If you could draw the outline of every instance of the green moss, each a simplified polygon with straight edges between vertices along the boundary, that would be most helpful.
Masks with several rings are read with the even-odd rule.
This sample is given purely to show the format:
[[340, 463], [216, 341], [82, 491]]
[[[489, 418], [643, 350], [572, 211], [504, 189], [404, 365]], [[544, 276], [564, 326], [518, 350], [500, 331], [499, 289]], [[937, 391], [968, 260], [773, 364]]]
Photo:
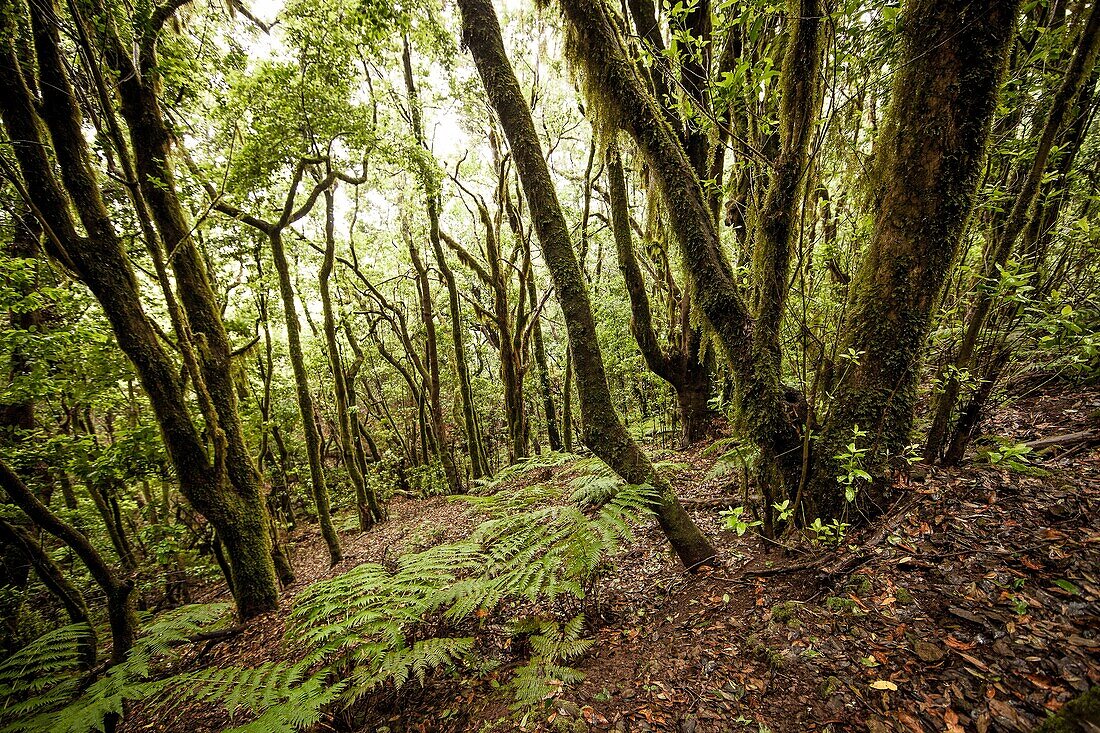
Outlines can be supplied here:
[[856, 606], [855, 602], [851, 599], [838, 596], [831, 596], [826, 599], [825, 605], [827, 609], [837, 612], [851, 612], [855, 610]]
[[828, 676], [818, 687], [818, 694], [823, 699], [827, 699], [836, 693], [844, 685], [839, 678], [835, 676]]
[[[1034, 733], [1081, 733], [1087, 730], [1092, 730], [1092, 726], [1100, 725], [1100, 687], [1093, 687], [1088, 691], [1065, 705], [1057, 714], [1049, 718], [1040, 725], [1034, 729]], [[1087, 729], [1085, 723], [1090, 725]]]
[[779, 603], [773, 606], [771, 610], [771, 616], [772, 620], [778, 623], [785, 623], [795, 618], [796, 614], [797, 604], [789, 601]]

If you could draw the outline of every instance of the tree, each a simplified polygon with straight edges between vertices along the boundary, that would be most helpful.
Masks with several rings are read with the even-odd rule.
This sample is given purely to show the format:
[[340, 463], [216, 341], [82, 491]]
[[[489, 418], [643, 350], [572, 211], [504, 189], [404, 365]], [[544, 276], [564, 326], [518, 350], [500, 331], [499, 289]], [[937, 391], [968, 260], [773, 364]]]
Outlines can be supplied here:
[[611, 401], [587, 290], [530, 113], [505, 51], [495, 12], [489, 0], [459, 0], [463, 23], [463, 40], [472, 55], [490, 101], [496, 111], [511, 148], [543, 252], [548, 262], [569, 334], [569, 345], [581, 397], [586, 445], [630, 483], [652, 483], [661, 493], [655, 510], [665, 533], [684, 565], [693, 569], [715, 560], [713, 548], [680, 505], [673, 490], [625, 430]]
[[[766, 508], [786, 495], [798, 505], [803, 485], [811, 487], [813, 505], [834, 517], [843, 513], [847, 491], [837, 480], [840, 450], [860, 422], [874, 435], [870, 465], [882, 481], [888, 457], [899, 455], [907, 444], [915, 397], [916, 372], [931, 310], [955, 253], [971, 203], [1015, 15], [1015, 4], [994, 3], [979, 9], [968, 3], [911, 4], [906, 9], [902, 57], [894, 88], [894, 105], [887, 126], [890, 144], [908, 147], [880, 157], [876, 185], [885, 188], [875, 195], [877, 230], [865, 258], [859, 287], [853, 287], [854, 314], [848, 323], [844, 342], [864, 353], [861, 363], [841, 380], [813, 462], [804, 461], [798, 416], [801, 398], [782, 386], [777, 337], [788, 280], [790, 212], [762, 227], [753, 255], [757, 288], [754, 308], [750, 306], [721, 247], [708, 202], [689, 157], [634, 64], [621, 50], [629, 47], [605, 2], [559, 1], [571, 35], [575, 62], [584, 72], [589, 93], [615, 123], [630, 134], [656, 174], [691, 279], [697, 305], [722, 343], [734, 375], [745, 429], [761, 453], [761, 480]], [[784, 64], [784, 101], [815, 96], [798, 71], [818, 64], [821, 15], [816, 3], [794, 3], [788, 15], [792, 34]], [[789, 199], [804, 174], [808, 104], [789, 106], [780, 126], [787, 131], [769, 193], [778, 210], [796, 205]], [[927, 55], [917, 30], [943, 37], [953, 53]], [[902, 221], [912, 227], [933, 209], [940, 224], [918, 237], [901, 232]], [[925, 209], [905, 211], [905, 201], [923, 201]], [[894, 269], [892, 255], [904, 256], [905, 267]], [[928, 167], [921, 176], [913, 176], [918, 159]], [[941, 103], [924, 108], [926, 92]], [[921, 276], [909, 287], [912, 266]], [[947, 148], [961, 151], [957, 158], [946, 155]]]
[[[172, 190], [174, 179], [169, 168], [169, 138], [157, 107], [154, 46], [166, 17], [164, 10], [154, 18], [145, 38], [144, 75], [131, 68], [130, 84], [149, 85], [129, 89], [122, 106], [129, 111], [136, 156], [134, 199], [154, 199], [138, 209], [151, 251], [163, 253], [166, 241], [174, 247], [173, 268], [184, 299], [182, 309], [176, 307], [170, 289], [165, 289], [188, 375], [198, 391], [213, 448], [208, 452], [187, 407], [182, 382], [142, 305], [139, 287], [103, 198], [82, 129], [82, 114], [59, 50], [59, 20], [51, 4], [30, 4], [30, 28], [20, 16], [8, 16], [2, 59], [4, 85], [0, 110], [20, 168], [22, 193], [40, 219], [50, 255], [79, 276], [100, 302], [124, 351], [133, 362], [152, 405], [181, 484], [190, 502], [216, 526], [234, 569], [230, 580], [242, 619], [275, 608], [278, 596], [265, 509], [259, 489], [259, 478], [245, 445], [229, 370], [230, 349], [205, 271]], [[37, 108], [14, 43], [28, 41], [28, 32], [33, 39], [43, 105]], [[61, 172], [60, 181], [46, 152], [53, 153]], [[74, 209], [87, 236], [82, 236], [72, 216]]]

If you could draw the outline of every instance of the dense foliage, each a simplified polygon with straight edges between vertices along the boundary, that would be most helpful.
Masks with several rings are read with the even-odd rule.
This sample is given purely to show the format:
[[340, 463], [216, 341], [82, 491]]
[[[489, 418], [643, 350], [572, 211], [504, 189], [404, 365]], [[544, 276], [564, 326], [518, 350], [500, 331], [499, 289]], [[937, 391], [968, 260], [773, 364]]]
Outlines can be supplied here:
[[[457, 670], [492, 673], [494, 636], [527, 645], [529, 662], [509, 671], [518, 715], [579, 675], [568, 663], [587, 651], [585, 599], [637, 522], [656, 521], [687, 569], [716, 564], [717, 550], [681, 505], [655, 452], [712, 443], [704, 452], [743, 503], [726, 511], [730, 528], [842, 545], [845, 531], [890, 509], [898, 480], [916, 462], [953, 466], [974, 455], [1026, 469], [1028, 447], [980, 440], [977, 425], [1014, 389], [1100, 377], [1100, 67], [1100, 2], [908, 0], [899, 7], [858, 0], [628, 0], [452, 1], [294, 0], [283, 3], [0, 0], [0, 470], [0, 730], [83, 730], [116, 726], [128, 709], [180, 704], [175, 692], [222, 705], [249, 729], [296, 729], [337, 714], [353, 725], [357, 702], [373, 689]], [[251, 669], [186, 670], [181, 648], [274, 609], [296, 576], [287, 536], [317, 522], [333, 567], [343, 559], [347, 536], [384, 524], [392, 498], [459, 494], [488, 516], [467, 539], [350, 570], [298, 593], [288, 620], [297, 661]], [[539, 483], [505, 481], [578, 460], [575, 495]], [[210, 588], [225, 588], [229, 605], [195, 604]]]

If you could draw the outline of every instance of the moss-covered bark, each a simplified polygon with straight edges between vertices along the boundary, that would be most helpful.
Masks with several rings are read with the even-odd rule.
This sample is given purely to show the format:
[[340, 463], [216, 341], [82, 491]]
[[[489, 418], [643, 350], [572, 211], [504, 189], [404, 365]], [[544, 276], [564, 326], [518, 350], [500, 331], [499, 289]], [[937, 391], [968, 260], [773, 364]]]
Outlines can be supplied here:
[[[529, 309], [532, 319], [533, 353], [538, 372], [540, 393], [542, 400], [548, 441], [551, 451], [561, 451], [563, 446], [553, 393], [552, 382], [543, 334], [541, 313], [538, 309], [539, 298], [534, 278], [534, 271], [532, 267], [528, 272], [528, 282], [527, 289], [529, 301]], [[530, 248], [529, 239], [526, 246]], [[531, 256], [528, 249], [527, 258]]]
[[[868, 434], [856, 442], [868, 451], [862, 465], [882, 482], [889, 458], [898, 456], [909, 444], [920, 361], [932, 311], [956, 254], [971, 206], [984, 157], [999, 84], [1015, 22], [1017, 2], [957, 0], [914, 0], [905, 7], [902, 21], [901, 56], [893, 87], [893, 103], [877, 143], [872, 195], [874, 230], [859, 270], [850, 287], [848, 324], [839, 351], [852, 350], [860, 357], [834, 384], [835, 398], [819, 445], [809, 488], [820, 516], [840, 516], [845, 510], [845, 491], [836, 478], [844, 470], [836, 457], [853, 438], [854, 425]], [[865, 506], [873, 509], [877, 492], [864, 489]], [[926, 53], [931, 44], [938, 53]]]
[[87, 634], [80, 647], [82, 665], [86, 670], [95, 667], [97, 656], [97, 637], [94, 624], [91, 622], [87, 604], [81, 592], [69, 582], [60, 568], [35, 538], [23, 528], [0, 517], [0, 542], [15, 551], [16, 556], [33, 568], [43, 584], [60, 602], [65, 609], [71, 624], [85, 623], [89, 625]]
[[680, 138], [645, 83], [637, 66], [623, 50], [629, 47], [604, 0], [558, 0], [567, 22], [572, 58], [583, 72], [590, 97], [608, 119], [630, 134], [648, 162], [666, 206], [668, 222], [680, 246], [694, 304], [716, 334], [734, 372], [743, 431], [760, 447], [762, 484], [776, 496], [793, 492], [801, 472], [801, 462], [798, 458], [799, 434], [785, 403], [786, 390], [780, 382], [777, 359], [754, 342], [754, 316], [739, 287], [730, 264], [721, 247], [711, 207]]
[[[1012, 255], [1021, 236], [1031, 223], [1036, 220], [1038, 195], [1057, 139], [1074, 120], [1070, 114], [1091, 76], [1100, 47], [1100, 3], [1093, 5], [1067, 69], [1050, 103], [1050, 107], [1037, 139], [1035, 153], [1026, 172], [1019, 177], [1021, 181], [1008, 215], [991, 245], [981, 276], [984, 282], [996, 279]], [[977, 287], [973, 304], [966, 316], [962, 337], [954, 361], [956, 371], [973, 369], [979, 337], [988, 320], [994, 305], [994, 298], [988, 287]], [[947, 379], [937, 399], [925, 449], [925, 457], [930, 460], [940, 459], [943, 455], [951, 414], [956, 405], [961, 385], [953, 372]], [[1067, 152], [1064, 148], [1058, 151], [1064, 159], [1072, 159], [1079, 145]], [[962, 457], [959, 450], [952, 452], [952, 464]]]
[[441, 275], [447, 289], [452, 342], [454, 349], [456, 370], [472, 478], [477, 479], [491, 474], [473, 402], [472, 386], [465, 348], [465, 341], [457, 283], [443, 249], [440, 229], [438, 175], [434, 165], [429, 165], [430, 152], [425, 139], [422, 118], [422, 112], [412, 68], [410, 43], [406, 35], [403, 47], [403, 68], [407, 94], [411, 111], [410, 120], [414, 136], [420, 148], [419, 169], [429, 223], [429, 240]]
[[714, 560], [714, 549], [680, 505], [673, 490], [625, 430], [613, 406], [598, 341], [587, 289], [528, 106], [505, 52], [496, 15], [489, 0], [460, 0], [464, 41], [472, 55], [485, 88], [508, 139], [540, 243], [557, 291], [558, 299], [565, 318], [583, 411], [585, 443], [623, 478], [633, 483], [649, 482], [659, 489], [662, 497], [655, 507], [662, 528], [681, 560], [689, 569]]
[[710, 406], [711, 378], [700, 352], [701, 339], [697, 330], [690, 325], [690, 313], [686, 312], [690, 298], [683, 294], [681, 302], [684, 312], [680, 314], [679, 341], [667, 348], [663, 347], [657, 335], [645, 282], [634, 251], [624, 170], [617, 144], [608, 144], [605, 156], [612, 229], [620, 271], [623, 276], [631, 306], [631, 331], [650, 370], [673, 386], [680, 410], [684, 443], [689, 445], [708, 436], [710, 423], [717, 416]]
[[329, 496], [323, 468], [321, 452], [321, 438], [315, 415], [315, 408], [304, 362], [295, 294], [290, 276], [289, 265], [282, 242], [281, 230], [272, 230], [269, 234], [269, 241], [277, 274], [285, 318], [289, 354], [295, 381], [297, 399], [304, 435], [310, 474], [310, 485], [317, 511], [321, 532], [329, 552], [331, 564], [335, 565], [343, 558], [339, 538], [332, 521]]
[[365, 531], [374, 524], [383, 520], [382, 509], [373, 491], [366, 483], [362, 468], [363, 464], [357, 451], [362, 451], [354, 445], [357, 436], [350, 411], [350, 400], [346, 375], [337, 337], [336, 322], [329, 282], [333, 270], [335, 258], [335, 193], [330, 189], [324, 192], [325, 204], [325, 250], [321, 268], [318, 273], [318, 282], [323, 314], [323, 328], [328, 359], [333, 378], [337, 417], [338, 437], [344, 464], [356, 495], [356, 507], [360, 530]]
[[1047, 719], [1034, 729], [1033, 733], [1087, 733], [1100, 727], [1100, 687], [1092, 687], [1086, 692], [1064, 705], [1058, 712]]
[[121, 662], [132, 646], [138, 630], [137, 618], [130, 601], [134, 586], [132, 580], [119, 578], [82, 533], [58, 517], [38, 499], [6, 463], [0, 460], [0, 486], [11, 500], [37, 525], [70, 547], [86, 566], [94, 580], [105, 594], [108, 610], [108, 617], [112, 638], [112, 663]]
[[[159, 233], [163, 240], [179, 244], [176, 278], [185, 293], [193, 285], [191, 301], [197, 312], [193, 322], [204, 323], [201, 342], [219, 419], [213, 430], [214, 456], [212, 463], [189, 412], [178, 372], [142, 308], [137, 281], [104, 203], [81, 127], [83, 118], [61, 56], [57, 19], [50, 3], [29, 4], [37, 66], [45, 100], [37, 109], [11, 42], [18, 36], [5, 30], [0, 55], [0, 108], [25, 183], [46, 232], [47, 250], [86, 283], [102, 306], [121, 347], [133, 363], [156, 416], [185, 497], [228, 538], [227, 548], [240, 568], [241, 586], [234, 589], [240, 615], [246, 618], [276, 606], [277, 590], [258, 478], [244, 444], [232, 383], [228, 374], [228, 343], [203, 271], [194, 268], [202, 262], [187, 255], [182, 237], [170, 237], [170, 227]], [[131, 121], [131, 140], [138, 142], [144, 129], [134, 123], [158, 118], [143, 104], [133, 108], [146, 116]], [[174, 181], [157, 176], [158, 185], [148, 187], [163, 193]], [[144, 165], [166, 166], [164, 160], [143, 159]], [[75, 211], [87, 236], [79, 232], [71, 214]], [[56, 176], [48, 151], [57, 158], [60, 179]], [[154, 135], [147, 141], [152, 145], [165, 138]], [[179, 219], [177, 231], [188, 232]]]

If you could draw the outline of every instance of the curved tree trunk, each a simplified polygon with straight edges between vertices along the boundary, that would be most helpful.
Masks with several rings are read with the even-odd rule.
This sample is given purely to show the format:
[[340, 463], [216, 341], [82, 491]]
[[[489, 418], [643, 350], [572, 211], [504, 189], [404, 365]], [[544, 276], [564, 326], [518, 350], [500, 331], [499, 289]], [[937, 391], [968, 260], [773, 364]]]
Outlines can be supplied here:
[[[671, 348], [662, 348], [654, 325], [646, 285], [635, 255], [632, 239], [625, 175], [618, 147], [613, 143], [607, 147], [606, 161], [612, 229], [620, 268], [631, 304], [631, 331], [650, 370], [673, 387], [681, 413], [682, 433], [685, 445], [689, 446], [709, 435], [711, 423], [716, 416], [710, 405], [711, 379], [709, 370], [701, 363], [699, 349], [701, 339], [697, 330], [691, 327], [688, 313], [683, 313], [680, 331], [681, 343]], [[688, 307], [687, 295], [681, 305]]]
[[383, 519], [377, 499], [367, 485], [361, 469], [362, 464], [354, 446], [353, 424], [349, 411], [350, 405], [346, 375], [339, 349], [329, 281], [333, 270], [335, 255], [335, 243], [334, 192], [330, 189], [324, 192], [325, 204], [325, 247], [324, 258], [318, 276], [323, 313], [323, 327], [330, 369], [333, 375], [340, 449], [342, 456], [356, 495], [356, 504], [360, 530], [365, 531], [371, 526]]
[[535, 227], [551, 272], [567, 326], [583, 408], [586, 444], [624, 479], [632, 483], [652, 483], [660, 492], [660, 499], [653, 508], [668, 539], [684, 565], [691, 569], [714, 561], [716, 552], [682, 507], [670, 485], [631, 438], [613, 408], [585, 280], [574, 250], [529, 108], [505, 52], [496, 15], [489, 0], [460, 0], [464, 42], [471, 52], [490, 101], [498, 115], [509, 142]]
[[87, 567], [93, 578], [105, 594], [108, 608], [108, 616], [112, 637], [112, 663], [116, 664], [124, 660], [126, 654], [132, 646], [138, 630], [137, 618], [129, 601], [134, 587], [132, 581], [119, 579], [84, 535], [58, 517], [38, 499], [6, 463], [0, 460], [0, 486], [28, 517], [39, 526], [69, 546]]
[[[454, 348], [455, 362], [472, 476], [477, 479], [491, 474], [480, 431], [474, 406], [470, 375], [464, 343], [464, 333], [457, 285], [453, 271], [447, 261], [441, 241], [439, 208], [438, 171], [423, 157], [420, 161], [419, 174], [424, 192], [429, 224], [429, 240], [441, 275], [447, 289], [452, 341]], [[421, 105], [418, 96], [412, 69], [410, 44], [407, 35], [404, 40], [402, 59], [406, 89], [411, 112], [410, 119], [416, 143], [422, 148], [420, 156], [431, 156], [424, 136]]]
[[[50, 3], [30, 3], [36, 54], [46, 102], [37, 110], [8, 32], [0, 52], [0, 110], [30, 197], [46, 231], [47, 251], [79, 276], [101, 304], [122, 349], [135, 366], [157, 418], [166, 447], [176, 469], [182, 491], [192, 505], [222, 531], [242, 581], [233, 588], [242, 619], [276, 607], [278, 594], [258, 477], [245, 448], [228, 368], [228, 344], [209, 290], [204, 274], [197, 280], [193, 247], [163, 235], [165, 240], [177, 245], [177, 279], [183, 292], [191, 289], [191, 305], [207, 307], [197, 320], [205, 329], [204, 373], [213, 377], [209, 396], [218, 413], [210, 425], [214, 446], [212, 463], [189, 412], [179, 374], [142, 309], [139, 287], [104, 203], [81, 128], [82, 117], [60, 53], [56, 18]], [[54, 150], [61, 174], [60, 181], [46, 151]], [[75, 208], [87, 237], [80, 235], [71, 214]], [[172, 187], [171, 176], [159, 178], [157, 189]], [[141, 128], [131, 127], [133, 140], [141, 137]], [[213, 315], [216, 322], [202, 322], [202, 315]], [[44, 137], [48, 128], [52, 146]], [[224, 360], [218, 348], [225, 346]]]
[[94, 624], [90, 620], [88, 608], [84, 598], [80, 591], [67, 580], [59, 567], [32, 535], [22, 528], [0, 517], [0, 541], [15, 549], [29, 565], [33, 567], [42, 582], [58, 599], [64, 607], [71, 623], [76, 624], [81, 623], [88, 624], [88, 636], [81, 644], [81, 657], [83, 668], [88, 669], [95, 667], [97, 656], [97, 637]]
[[311, 482], [311, 488], [318, 515], [319, 525], [329, 553], [331, 566], [343, 560], [339, 537], [332, 522], [328, 489], [325, 480], [321, 451], [321, 437], [315, 417], [315, 409], [310, 388], [301, 345], [300, 325], [295, 302], [295, 295], [290, 276], [289, 267], [282, 241], [281, 231], [272, 229], [269, 233], [269, 242], [277, 274], [285, 318], [289, 354], [296, 386], [297, 400], [303, 428]]

